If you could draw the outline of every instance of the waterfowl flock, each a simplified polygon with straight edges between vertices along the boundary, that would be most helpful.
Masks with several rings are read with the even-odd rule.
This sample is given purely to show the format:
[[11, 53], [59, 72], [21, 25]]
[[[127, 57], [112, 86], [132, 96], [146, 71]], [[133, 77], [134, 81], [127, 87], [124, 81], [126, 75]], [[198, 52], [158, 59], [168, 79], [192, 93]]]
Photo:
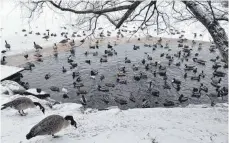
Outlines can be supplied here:
[[[118, 44], [120, 37], [124, 37], [124, 32], [129, 32], [127, 26], [123, 26], [123, 29], [117, 31], [118, 38], [107, 42], [108, 45], [100, 44], [106, 36], [103, 28], [97, 28], [103, 31], [99, 34], [100, 38], [93, 45], [92, 42], [86, 50], [75, 48], [76, 43], [73, 37], [82, 37], [76, 32], [72, 33], [72, 40], [67, 36], [71, 33], [65, 32], [60, 32], [64, 39], [59, 42], [59, 44], [70, 45], [70, 49], [66, 59], [63, 55], [58, 53], [58, 46], [55, 42], [52, 48], [55, 61], [46, 65], [48, 58], [44, 59], [42, 53], [43, 47], [33, 41], [35, 51], [34, 55], [37, 62], [44, 62], [39, 64], [28, 62], [24, 65], [24, 69], [30, 72], [25, 71], [28, 77], [21, 78], [27, 80], [21, 82], [24, 86], [28, 87], [37, 85], [31, 82], [38, 80], [44, 85], [51, 80], [53, 85], [49, 86], [45, 89], [60, 93], [61, 83], [73, 88], [67, 93], [61, 94], [63, 98], [67, 100], [73, 98], [75, 92], [79, 96], [82, 92], [84, 96], [90, 104], [90, 100], [98, 100], [87, 93], [91, 94], [95, 91], [90, 91], [90, 86], [94, 86], [94, 89], [104, 94], [103, 92], [109, 93], [113, 96], [102, 100], [107, 106], [115, 104], [128, 106], [128, 102], [133, 102], [134, 98], [139, 98], [140, 102], [149, 103], [150, 107], [154, 107], [166, 105], [174, 106], [181, 103], [178, 99], [183, 98], [188, 99], [195, 95], [192, 89], [198, 88], [198, 97], [205, 96], [201, 91], [206, 91], [207, 88], [216, 88], [219, 93], [221, 88], [226, 88], [227, 91], [226, 85], [221, 85], [221, 77], [226, 79], [227, 75], [226, 71], [228, 66], [223, 59], [220, 58], [218, 54], [215, 57], [216, 47], [213, 43], [205, 43], [193, 40], [189, 41], [183, 36], [184, 31], [171, 30], [169, 31], [182, 34], [177, 41], [160, 38], [153, 38], [146, 40], [137, 37], [137, 42], [130, 44]], [[50, 36], [55, 36], [57, 33], [52, 33], [47, 29], [42, 38], [48, 40]], [[113, 95], [117, 90], [121, 92], [125, 86], [128, 93], [124, 91], [122, 97]], [[2, 53], [9, 51], [11, 47], [5, 40], [5, 49]], [[187, 86], [192, 92], [188, 93], [185, 85], [194, 82], [193, 87]], [[164, 96], [169, 93], [178, 97], [166, 99]], [[2, 56], [1, 65], [7, 64], [6, 56]], [[38, 72], [46, 73], [42, 78], [38, 78]], [[209, 59], [205, 58], [204, 52], [209, 52]], [[127, 102], [119, 103], [117, 98], [121, 98]], [[25, 53], [24, 58], [28, 60], [29, 54]], [[141, 107], [141, 103], [137, 103], [134, 107]], [[136, 96], [141, 93], [144, 96], [140, 98]], [[107, 36], [111, 35], [111, 32], [107, 30]], [[86, 39], [78, 41], [83, 44]], [[210, 74], [209, 66], [211, 66], [212, 74]], [[40, 66], [39, 71], [36, 71], [38, 65]], [[155, 96], [152, 100], [149, 96]], [[37, 31], [36, 36], [41, 34]], [[81, 34], [86, 36], [85, 31]], [[163, 96], [161, 99], [154, 98]], [[164, 104], [173, 102], [175, 104]], [[135, 92], [128, 92], [133, 89]], [[60, 77], [62, 81], [57, 81]], [[85, 101], [83, 105], [88, 105]], [[29, 34], [34, 33], [30, 30]], [[59, 68], [61, 73], [57, 72]], [[143, 82], [149, 80], [152, 82]], [[128, 98], [131, 94], [131, 100]], [[24, 28], [22, 31], [27, 32]], [[104, 98], [105, 95], [99, 97]], [[88, 79], [86, 74], [89, 74]], [[211, 87], [206, 82], [210, 83]], [[184, 100], [187, 102], [190, 100]]]

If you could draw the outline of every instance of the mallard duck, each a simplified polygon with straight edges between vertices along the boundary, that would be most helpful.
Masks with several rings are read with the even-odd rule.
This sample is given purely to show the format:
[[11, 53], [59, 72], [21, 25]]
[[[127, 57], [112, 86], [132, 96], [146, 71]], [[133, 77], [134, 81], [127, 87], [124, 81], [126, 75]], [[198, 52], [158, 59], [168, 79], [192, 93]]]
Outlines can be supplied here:
[[197, 80], [199, 83], [201, 75], [197, 76], [193, 76], [192, 75], [191, 80]]

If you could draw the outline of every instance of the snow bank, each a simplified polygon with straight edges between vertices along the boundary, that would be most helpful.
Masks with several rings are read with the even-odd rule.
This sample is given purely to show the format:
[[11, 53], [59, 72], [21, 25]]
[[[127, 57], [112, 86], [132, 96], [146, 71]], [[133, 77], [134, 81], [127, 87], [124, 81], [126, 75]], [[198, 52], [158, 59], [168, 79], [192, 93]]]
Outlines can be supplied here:
[[[9, 108], [1, 111], [1, 142], [8, 143], [17, 143], [15, 142], [26, 143], [30, 142], [43, 143], [51, 142], [60, 143], [107, 143], [125, 143], [129, 142], [134, 143], [153, 143], [154, 138], [159, 143], [169, 143], [173, 142], [180, 143], [226, 143], [228, 134], [227, 128], [228, 122], [227, 120], [228, 104], [212, 108], [194, 108], [195, 106], [187, 108], [162, 108], [140, 109], [121, 110], [117, 109], [112, 109], [105, 111], [100, 111], [89, 109], [83, 112], [81, 105], [72, 103], [58, 104], [54, 105], [52, 109], [47, 105], [47, 101], [38, 99], [31, 96], [27, 96], [31, 99], [40, 103], [45, 106], [46, 110], [45, 116], [38, 108], [33, 109], [29, 109], [24, 112], [28, 112], [28, 116], [20, 116], [17, 111]], [[69, 127], [56, 134], [62, 137], [57, 138], [53, 138], [50, 136], [40, 136], [33, 138], [30, 140], [26, 140], [25, 136], [34, 125], [47, 116], [52, 114], [67, 115], [73, 115], [78, 125], [77, 130], [73, 127]], [[20, 96], [21, 95], [9, 95], [1, 94], [1, 104], [7, 102]]]

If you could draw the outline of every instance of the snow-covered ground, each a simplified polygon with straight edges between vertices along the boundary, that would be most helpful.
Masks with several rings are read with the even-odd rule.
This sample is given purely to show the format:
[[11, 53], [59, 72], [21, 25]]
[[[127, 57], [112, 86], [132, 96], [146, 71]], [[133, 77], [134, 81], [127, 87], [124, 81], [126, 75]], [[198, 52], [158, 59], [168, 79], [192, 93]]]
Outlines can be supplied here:
[[[185, 108], [160, 108], [140, 109], [120, 110], [115, 108], [105, 111], [100, 111], [89, 109], [83, 112], [83, 108], [79, 105], [74, 103], [57, 104], [50, 108], [47, 101], [38, 99], [32, 96], [27, 96], [34, 101], [40, 102], [46, 109], [45, 116], [38, 108], [25, 110], [29, 114], [26, 116], [20, 116], [18, 112], [10, 108], [1, 111], [1, 143], [24, 143], [28, 142], [45, 143], [51, 142], [60, 143], [105, 143], [125, 143], [129, 142], [134, 143], [207, 143], [228, 143], [228, 103], [218, 104], [214, 108], [207, 105], [190, 106]], [[72, 115], [76, 121], [78, 125], [77, 129], [71, 126], [70, 126], [55, 135], [62, 136], [58, 138], [53, 138], [50, 136], [39, 136], [26, 141], [26, 135], [34, 125], [47, 116], [55, 114], [66, 116], [67, 115]], [[11, 95], [1, 94], [1, 104], [5, 103], [20, 96], [21, 95]]]

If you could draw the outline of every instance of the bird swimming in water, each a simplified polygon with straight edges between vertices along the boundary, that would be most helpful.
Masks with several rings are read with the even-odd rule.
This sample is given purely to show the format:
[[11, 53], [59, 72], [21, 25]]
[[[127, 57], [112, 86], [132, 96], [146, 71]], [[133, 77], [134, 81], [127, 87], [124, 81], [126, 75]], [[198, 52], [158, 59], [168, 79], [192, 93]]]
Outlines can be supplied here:
[[59, 115], [50, 115], [39, 122], [39, 123], [32, 127], [32, 128], [28, 134], [26, 135], [26, 139], [28, 140], [34, 137], [44, 135], [52, 135], [54, 137], [59, 137], [54, 135], [60, 131], [65, 128], [70, 124], [76, 128], [77, 128], [77, 124], [73, 117], [74, 116], [67, 116], [63, 117]]
[[26, 114], [23, 110], [30, 108], [36, 108], [34, 107], [39, 106], [41, 111], [44, 113], [45, 113], [45, 109], [41, 104], [37, 102], [33, 102], [30, 98], [24, 97], [21, 97], [17, 98], [13, 100], [2, 105], [3, 107], [0, 109], [2, 110], [7, 108], [10, 107], [15, 109], [19, 111], [17, 112], [19, 112], [21, 116], [25, 116]]

